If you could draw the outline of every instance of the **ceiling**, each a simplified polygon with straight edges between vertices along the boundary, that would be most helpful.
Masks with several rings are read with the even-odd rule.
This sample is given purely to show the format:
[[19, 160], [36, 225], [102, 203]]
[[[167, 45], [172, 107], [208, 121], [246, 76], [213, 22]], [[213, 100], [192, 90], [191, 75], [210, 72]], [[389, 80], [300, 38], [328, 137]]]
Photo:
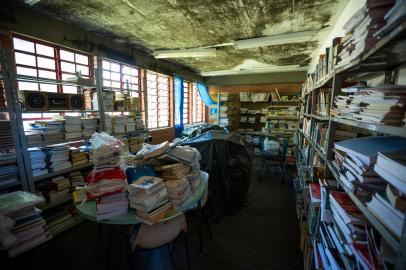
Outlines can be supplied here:
[[42, 0], [31, 7], [45, 14], [78, 24], [85, 28], [124, 44], [140, 49], [150, 54], [156, 49], [179, 49], [212, 46], [218, 44], [229, 43], [236, 40], [311, 30], [316, 30], [317, 34], [313, 41], [237, 50], [231, 46], [218, 47], [216, 57], [204, 58], [181, 58], [168, 60], [186, 67], [196, 72], [224, 70], [240, 68], [252, 68], [256, 67], [294, 65], [306, 66], [310, 62], [312, 55], [317, 48], [329, 26], [335, 22], [348, 0], [244, 0], [147, 0], [77, 0], [73, 1], [59, 0]]

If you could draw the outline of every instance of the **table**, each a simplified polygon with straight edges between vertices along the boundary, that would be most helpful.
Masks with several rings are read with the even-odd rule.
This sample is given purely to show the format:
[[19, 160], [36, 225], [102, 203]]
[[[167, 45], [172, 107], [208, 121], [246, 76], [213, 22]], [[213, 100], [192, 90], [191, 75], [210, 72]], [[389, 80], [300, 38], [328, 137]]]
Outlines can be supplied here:
[[[76, 205], [76, 207], [81, 216], [91, 221], [107, 224], [116, 225], [131, 225], [143, 223], [137, 219], [135, 214], [137, 210], [129, 208], [128, 213], [126, 214], [113, 217], [112, 218], [99, 221], [96, 220], [96, 201], [89, 201], [81, 205]], [[201, 171], [200, 183], [199, 186], [193, 195], [189, 198], [180, 206], [174, 209], [168, 216], [169, 217], [173, 216], [181, 212], [185, 212], [192, 209], [197, 207], [199, 202], [202, 197], [204, 193], [205, 187], [208, 181], [208, 174]]]
[[[142, 222], [136, 218], [136, 210], [130, 208], [127, 214], [116, 216], [109, 219], [98, 221], [96, 219], [96, 205], [95, 201], [89, 201], [81, 205], [76, 205], [76, 209], [77, 209], [81, 216], [91, 221], [99, 223], [99, 230], [100, 236], [103, 240], [103, 244], [105, 252], [106, 266], [107, 269], [113, 269], [114, 267], [110, 267], [110, 255], [114, 249], [112, 246], [112, 239], [110, 227], [112, 227], [107, 225], [116, 225], [123, 227], [124, 226], [141, 224]], [[209, 175], [205, 172], [201, 171], [200, 178], [200, 183], [197, 189], [192, 196], [185, 201], [181, 206], [179, 206], [169, 213], [167, 218], [164, 220], [167, 220], [181, 213], [198, 207], [200, 201], [204, 195], [206, 187], [208, 189], [208, 181]], [[102, 233], [102, 225], [106, 225], [108, 226], [106, 233]], [[126, 229], [121, 231], [125, 234]]]

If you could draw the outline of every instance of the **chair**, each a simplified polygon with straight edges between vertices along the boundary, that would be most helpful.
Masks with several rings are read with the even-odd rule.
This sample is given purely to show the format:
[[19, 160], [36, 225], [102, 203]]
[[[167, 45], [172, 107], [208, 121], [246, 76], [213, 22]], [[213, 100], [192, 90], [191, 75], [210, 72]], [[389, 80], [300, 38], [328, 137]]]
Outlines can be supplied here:
[[[288, 140], [284, 138], [270, 137], [268, 137], [268, 141], [269, 142], [264, 142], [264, 149], [262, 152], [262, 163], [261, 167], [262, 171], [264, 171], [267, 165], [276, 165], [280, 167], [283, 174], [285, 171], [286, 159], [286, 155], [288, 143]], [[267, 149], [265, 149], [265, 145], [267, 143]]]
[[185, 216], [183, 213], [167, 221], [153, 225], [143, 224], [141, 225], [135, 240], [131, 245], [131, 249], [136, 252], [150, 251], [162, 247], [167, 246], [172, 260], [172, 253], [169, 249], [169, 246], [182, 232], [184, 237], [187, 260], [188, 269], [190, 270], [191, 266], [188, 246], [186, 233], [184, 233], [186, 230], [186, 221]]

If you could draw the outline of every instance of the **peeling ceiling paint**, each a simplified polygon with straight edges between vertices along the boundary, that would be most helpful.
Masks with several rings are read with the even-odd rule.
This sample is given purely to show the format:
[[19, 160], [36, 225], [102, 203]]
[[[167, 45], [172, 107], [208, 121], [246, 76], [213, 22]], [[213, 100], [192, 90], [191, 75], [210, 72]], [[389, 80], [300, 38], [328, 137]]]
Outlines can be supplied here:
[[[221, 0], [153, 0], [146, 1], [138, 0], [77, 0], [73, 1], [59, 0], [43, 0], [32, 7], [41, 12], [80, 25], [89, 30], [113, 39], [119, 43], [123, 43], [150, 53], [158, 49], [177, 49], [203, 47], [230, 42], [237, 40], [279, 34], [312, 30], [319, 31], [329, 26], [337, 13], [348, 1], [344, 0], [237, 0], [233, 1]], [[171, 59], [167, 60], [186, 66], [197, 72], [230, 69], [249, 61], [256, 63], [260, 66], [267, 65], [297, 65], [306, 66], [310, 61], [311, 54], [318, 47], [318, 38], [312, 41], [239, 50], [227, 46], [218, 48], [216, 58], [193, 58]]]

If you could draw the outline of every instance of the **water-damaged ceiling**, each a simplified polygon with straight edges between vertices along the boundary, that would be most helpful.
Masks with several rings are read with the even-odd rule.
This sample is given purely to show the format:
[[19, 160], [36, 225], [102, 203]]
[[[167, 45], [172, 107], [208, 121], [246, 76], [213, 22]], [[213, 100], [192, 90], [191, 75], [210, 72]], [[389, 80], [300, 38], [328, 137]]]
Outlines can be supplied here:
[[231, 46], [217, 47], [217, 57], [205, 58], [185, 58], [168, 60], [187, 67], [196, 72], [231, 69], [240, 66], [248, 61], [252, 63], [275, 65], [297, 65], [305, 66], [310, 62], [312, 54], [317, 47], [322, 32], [332, 23], [340, 12], [347, 0], [226, 0], [94, 0], [42, 0], [33, 6], [37, 11], [80, 25], [89, 30], [113, 39], [117, 42], [138, 48], [148, 53], [158, 49], [179, 49], [212, 46], [218, 44], [229, 43], [236, 40], [301, 31], [315, 30], [319, 33], [314, 40], [304, 42], [238, 50]]

